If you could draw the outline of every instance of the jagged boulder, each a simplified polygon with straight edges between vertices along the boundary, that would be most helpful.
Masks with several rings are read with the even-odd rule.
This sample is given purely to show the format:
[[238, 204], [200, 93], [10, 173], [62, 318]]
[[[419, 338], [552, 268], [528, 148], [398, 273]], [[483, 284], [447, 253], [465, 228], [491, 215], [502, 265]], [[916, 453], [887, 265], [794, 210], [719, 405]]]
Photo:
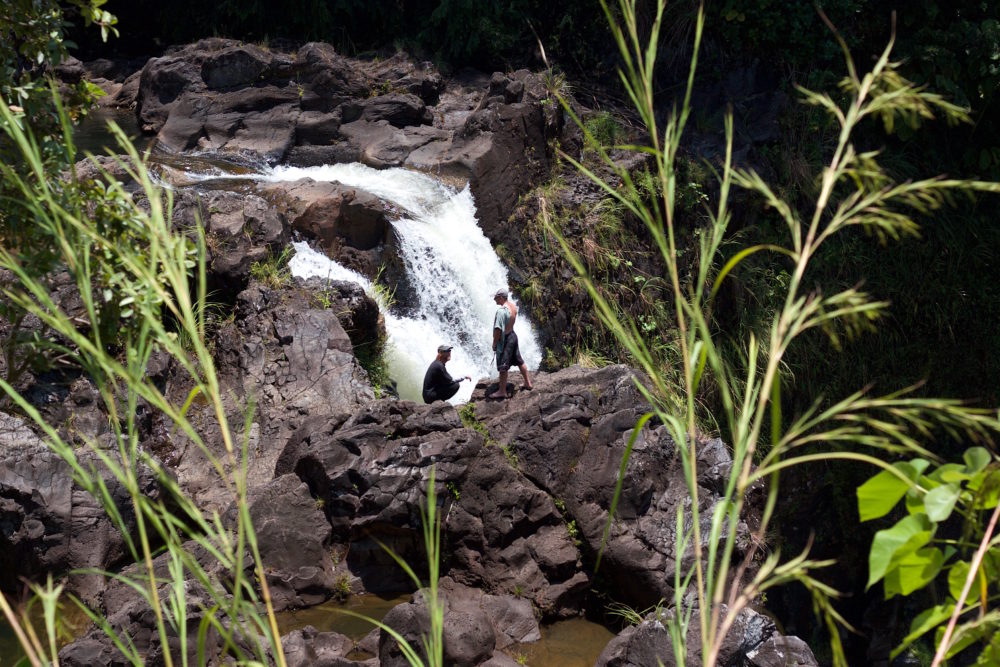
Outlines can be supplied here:
[[288, 667], [344, 667], [348, 665], [361, 664], [345, 659], [354, 647], [354, 642], [344, 635], [334, 632], [318, 632], [313, 626], [307, 626], [299, 630], [296, 630], [282, 637], [282, 646]]
[[[517, 457], [521, 472], [548, 495], [562, 500], [567, 520], [573, 520], [586, 553], [596, 554], [601, 548], [610, 506], [626, 445], [640, 416], [649, 409], [634, 383], [638, 377], [625, 366], [611, 366], [591, 372], [576, 366], [551, 375], [540, 375], [535, 392], [518, 392], [513, 399], [501, 402], [482, 400], [489, 387], [481, 384], [473, 395], [477, 414], [492, 437]], [[642, 609], [673, 596], [672, 580], [678, 558], [683, 570], [691, 564], [692, 553], [676, 554], [676, 511], [690, 502], [676, 446], [663, 427], [647, 425], [637, 436], [626, 472], [616, 516], [603, 552], [602, 573], [617, 599]], [[729, 454], [719, 440], [700, 443], [701, 466], [706, 473], [699, 479], [703, 533], [707, 535], [714, 505], [717, 501]], [[746, 538], [749, 532], [742, 523], [737, 533]]]
[[[796, 665], [800, 667], [815, 667], [817, 663], [808, 647], [798, 637], [786, 637], [778, 633], [773, 620], [746, 607], [739, 613], [721, 645], [716, 663], [721, 667], [780, 667], [786, 665]], [[628, 627], [608, 643], [594, 667], [673, 667], [677, 662], [670, 631], [666, 626], [674, 617], [675, 611], [671, 609], [651, 611], [640, 624]], [[685, 664], [702, 665], [701, 637], [696, 609], [687, 630]]]
[[[316, 605], [330, 598], [335, 586], [332, 562], [328, 545], [331, 529], [305, 484], [293, 475], [285, 475], [252, 492], [249, 499], [251, 516], [275, 611]], [[235, 508], [231, 508], [228, 517], [234, 526], [236, 521]]]
[[142, 70], [137, 97], [138, 117], [145, 131], [157, 134], [161, 146], [174, 151], [209, 150], [259, 157], [271, 163], [286, 161], [301, 165], [359, 160], [373, 167], [408, 166], [468, 182], [477, 201], [482, 226], [488, 237], [497, 238], [519, 195], [546, 176], [553, 156], [549, 143], [562, 133], [562, 119], [540, 77], [524, 70], [508, 75], [497, 73], [491, 77], [461, 75], [449, 86], [428, 63], [414, 64], [404, 53], [379, 63], [343, 58], [329, 44], [309, 43], [293, 55], [271, 52], [229, 40], [211, 39], [173, 50], [163, 57], [151, 59]]
[[[369, 379], [353, 354], [353, 342], [341, 324], [332, 299], [328, 304], [320, 303], [312, 291], [302, 289], [274, 289], [253, 281], [238, 295], [232, 318], [224, 319], [212, 340], [228, 419], [232, 425], [242, 425], [252, 400], [254, 409], [250, 431], [239, 436], [248, 438], [248, 471], [250, 488], [261, 487], [273, 480], [275, 460], [292, 432], [311, 415], [334, 415], [353, 412], [375, 397]], [[165, 439], [172, 451], [169, 456], [182, 487], [202, 508], [225, 510], [230, 500], [198, 446], [167, 424]], [[226, 451], [212, 405], [198, 400], [189, 407], [188, 416], [213, 452], [220, 456]], [[181, 405], [192, 388], [183, 373], [173, 373], [167, 381], [167, 393]]]
[[[120, 564], [127, 554], [126, 544], [120, 532], [94, 497], [74, 483], [71, 467], [35, 435], [20, 418], [0, 413], [0, 589], [8, 592], [21, 590], [21, 576], [29, 580], [43, 579], [48, 574], [59, 576], [72, 570], [93, 568], [106, 570]], [[127, 530], [134, 530], [134, 516], [127, 491], [109, 471], [100, 474]], [[88, 601], [93, 601], [104, 587], [104, 579], [99, 575], [86, 574], [70, 577], [69, 588]], [[105, 469], [93, 453], [83, 449], [74, 453], [83, 468], [94, 465], [97, 470]], [[158, 487], [151, 474], [145, 472], [139, 476], [141, 490], [152, 497], [157, 495]]]

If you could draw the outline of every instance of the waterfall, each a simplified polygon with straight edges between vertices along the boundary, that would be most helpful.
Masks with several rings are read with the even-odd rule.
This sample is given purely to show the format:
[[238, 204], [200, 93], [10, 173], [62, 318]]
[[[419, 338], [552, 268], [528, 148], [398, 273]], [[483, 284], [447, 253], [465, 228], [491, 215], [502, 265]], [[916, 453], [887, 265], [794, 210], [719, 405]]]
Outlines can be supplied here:
[[[423, 375], [436, 354], [437, 345], [444, 343], [454, 346], [448, 370], [455, 378], [468, 375], [475, 380], [498, 375], [491, 348], [493, 318], [497, 307], [491, 295], [499, 288], [508, 287], [508, 273], [478, 225], [474, 202], [468, 187], [459, 192], [428, 175], [404, 169], [376, 170], [356, 163], [306, 168], [276, 167], [257, 177], [268, 182], [292, 181], [307, 177], [317, 181], [333, 181], [368, 192], [398, 207], [404, 214], [393, 222], [404, 264], [418, 301], [411, 315], [394, 312], [380, 301], [388, 336], [386, 353], [391, 377], [396, 381], [400, 397], [420, 401]], [[359, 283], [370, 295], [375, 296], [370, 280], [340, 265], [300, 242], [293, 244], [296, 252], [289, 265], [294, 276], [316, 276]], [[541, 351], [527, 316], [519, 312], [515, 327], [523, 357], [529, 369], [536, 369], [541, 362]], [[451, 403], [462, 403], [470, 398], [474, 383], [464, 382]], [[512, 368], [510, 382], [520, 382], [518, 371]]]

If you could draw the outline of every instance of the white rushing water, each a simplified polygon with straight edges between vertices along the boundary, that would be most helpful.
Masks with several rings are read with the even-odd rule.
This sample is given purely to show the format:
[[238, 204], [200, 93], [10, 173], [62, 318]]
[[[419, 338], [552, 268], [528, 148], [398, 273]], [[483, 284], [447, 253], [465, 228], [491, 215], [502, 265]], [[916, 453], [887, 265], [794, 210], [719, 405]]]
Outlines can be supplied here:
[[[498, 376], [492, 351], [492, 322], [497, 307], [492, 297], [497, 289], [508, 287], [508, 273], [479, 227], [473, 199], [467, 187], [459, 192], [428, 175], [403, 169], [376, 170], [360, 164], [341, 164], [307, 168], [277, 167], [264, 173], [262, 181], [292, 181], [307, 177], [319, 181], [335, 181], [367, 191], [401, 209], [405, 215], [392, 223], [398, 236], [401, 255], [418, 300], [412, 317], [393, 313], [380, 303], [388, 333], [387, 354], [391, 376], [397, 383], [400, 397], [419, 401], [424, 373], [436, 354], [437, 346], [444, 343], [454, 346], [448, 370], [456, 378], [469, 374], [474, 380]], [[371, 281], [300, 242], [294, 244], [295, 255], [289, 264], [293, 275], [351, 281], [362, 285], [369, 294], [375, 296]], [[541, 351], [527, 316], [519, 313], [515, 326], [522, 355], [529, 369], [536, 370], [541, 361]], [[475, 382], [463, 382], [452, 403], [463, 403], [470, 398]], [[508, 381], [518, 383], [522, 380], [514, 367]]]

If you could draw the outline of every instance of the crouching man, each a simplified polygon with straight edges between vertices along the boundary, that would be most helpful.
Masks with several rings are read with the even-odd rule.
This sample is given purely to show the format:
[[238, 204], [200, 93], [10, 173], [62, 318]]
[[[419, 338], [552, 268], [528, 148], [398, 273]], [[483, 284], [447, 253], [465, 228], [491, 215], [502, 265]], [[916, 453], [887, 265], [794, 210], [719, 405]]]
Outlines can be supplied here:
[[437, 354], [425, 374], [422, 393], [423, 400], [429, 404], [437, 400], [448, 400], [456, 394], [463, 379], [471, 381], [471, 377], [467, 375], [457, 380], [453, 379], [446, 369], [446, 363], [450, 360], [452, 347], [448, 345], [440, 345], [437, 349]]

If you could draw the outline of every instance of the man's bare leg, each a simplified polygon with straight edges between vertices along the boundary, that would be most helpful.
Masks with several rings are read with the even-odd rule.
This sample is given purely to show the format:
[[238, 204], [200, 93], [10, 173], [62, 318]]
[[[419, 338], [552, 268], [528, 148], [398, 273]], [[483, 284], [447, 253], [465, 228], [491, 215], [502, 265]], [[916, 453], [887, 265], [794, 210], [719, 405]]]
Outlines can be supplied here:
[[507, 381], [508, 371], [501, 371], [499, 374], [499, 384], [497, 390], [491, 394], [487, 394], [486, 398], [491, 399], [507, 399]]
[[523, 389], [529, 390], [533, 390], [533, 385], [530, 380], [526, 364], [522, 364], [518, 367], [524, 381]]

